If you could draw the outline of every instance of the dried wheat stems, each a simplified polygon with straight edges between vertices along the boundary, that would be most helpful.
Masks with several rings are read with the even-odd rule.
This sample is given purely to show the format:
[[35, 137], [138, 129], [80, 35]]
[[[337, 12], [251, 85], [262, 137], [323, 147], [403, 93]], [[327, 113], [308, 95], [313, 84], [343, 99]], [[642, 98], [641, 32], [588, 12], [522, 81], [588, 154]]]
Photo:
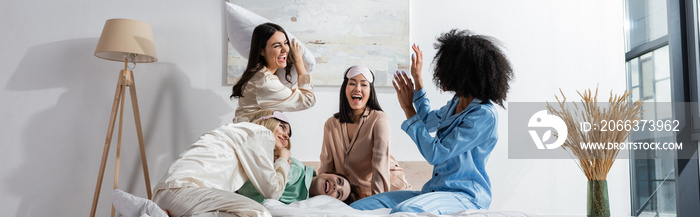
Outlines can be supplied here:
[[582, 93], [577, 91], [581, 99], [580, 103], [573, 103], [573, 108], [566, 106], [566, 98], [560, 88], [561, 98], [555, 95], [559, 105], [559, 111], [547, 102], [547, 109], [554, 115], [558, 116], [565, 122], [568, 129], [568, 134], [565, 142], [562, 146], [565, 150], [574, 154], [578, 159], [577, 164], [584, 173], [588, 180], [606, 180], [607, 175], [615, 160], [620, 150], [619, 148], [589, 149], [582, 148], [581, 143], [594, 144], [624, 143], [631, 132], [629, 129], [615, 130], [601, 129], [601, 127], [595, 127], [587, 131], [577, 126], [583, 122], [594, 124], [599, 124], [605, 121], [619, 121], [617, 120], [632, 122], [641, 118], [642, 106], [641, 100], [631, 103], [629, 99], [631, 92], [626, 91], [621, 95], [616, 95], [610, 94], [609, 103], [605, 106], [601, 106], [597, 101], [598, 87], [594, 94], [590, 89]]

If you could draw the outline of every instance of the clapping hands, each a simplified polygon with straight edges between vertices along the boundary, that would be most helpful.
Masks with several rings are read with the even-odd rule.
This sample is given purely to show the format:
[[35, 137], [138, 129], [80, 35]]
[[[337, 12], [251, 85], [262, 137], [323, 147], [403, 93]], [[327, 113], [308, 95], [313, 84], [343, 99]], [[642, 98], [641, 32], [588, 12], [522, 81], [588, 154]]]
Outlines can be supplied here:
[[412, 48], [415, 52], [411, 59], [411, 76], [415, 79], [415, 83], [405, 72], [401, 72], [397, 71], [392, 82], [393, 87], [397, 93], [397, 97], [399, 101], [399, 103], [405, 114], [407, 119], [415, 115], [416, 111], [413, 105], [414, 92], [422, 88], [422, 81], [421, 74], [423, 61], [423, 57], [422, 52], [419, 47], [414, 44]]

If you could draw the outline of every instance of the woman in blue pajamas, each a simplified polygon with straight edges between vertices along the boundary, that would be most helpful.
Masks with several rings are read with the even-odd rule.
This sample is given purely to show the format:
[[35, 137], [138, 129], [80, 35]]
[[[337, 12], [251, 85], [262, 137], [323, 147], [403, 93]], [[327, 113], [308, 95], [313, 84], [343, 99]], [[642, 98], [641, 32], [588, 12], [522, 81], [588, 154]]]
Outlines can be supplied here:
[[[508, 82], [514, 77], [509, 61], [503, 53], [494, 43], [492, 38], [474, 34], [465, 30], [452, 30], [439, 37], [435, 47], [438, 51], [434, 60], [434, 83], [444, 91], [454, 92], [454, 97], [438, 110], [431, 110], [429, 101], [424, 90], [421, 75], [423, 57], [420, 48], [414, 44], [412, 48], [416, 54], [412, 57], [411, 74], [415, 82], [403, 72], [395, 75], [394, 86], [401, 106], [407, 118], [400, 126], [416, 144], [423, 157], [434, 167], [432, 177], [423, 187], [421, 191], [395, 191], [378, 194], [357, 201], [350, 206], [356, 209], [367, 210], [382, 208], [392, 208], [392, 212], [412, 212], [416, 213], [429, 212], [436, 214], [449, 214], [467, 209], [488, 209], [491, 201], [491, 187], [489, 178], [485, 169], [486, 162], [498, 139], [497, 130], [497, 113], [494, 103], [502, 106], [509, 88]], [[436, 131], [434, 138], [429, 134]]]

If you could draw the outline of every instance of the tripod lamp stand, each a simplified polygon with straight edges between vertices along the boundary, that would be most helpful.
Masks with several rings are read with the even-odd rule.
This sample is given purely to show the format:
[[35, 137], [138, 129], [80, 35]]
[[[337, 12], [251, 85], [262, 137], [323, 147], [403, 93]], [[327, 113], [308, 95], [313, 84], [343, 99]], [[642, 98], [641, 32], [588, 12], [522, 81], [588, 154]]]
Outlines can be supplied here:
[[[108, 60], [124, 62], [124, 69], [120, 71], [117, 84], [106, 138], [91, 210], [90, 217], [94, 217], [103, 179], [116, 119], [119, 110], [119, 116], [118, 139], [116, 151], [116, 157], [114, 183], [114, 189], [117, 189], [118, 181], [120, 154], [123, 123], [123, 117], [126, 89], [128, 88], [130, 93], [141, 157], [148, 198], [152, 196], [145, 151], [133, 73], [128, 67], [128, 63], [146, 63], [158, 61], [153, 40], [151, 26], [147, 23], [135, 20], [123, 19], [111, 19], [106, 21], [94, 55], [97, 57]], [[115, 215], [114, 208], [112, 208], [112, 217]]]

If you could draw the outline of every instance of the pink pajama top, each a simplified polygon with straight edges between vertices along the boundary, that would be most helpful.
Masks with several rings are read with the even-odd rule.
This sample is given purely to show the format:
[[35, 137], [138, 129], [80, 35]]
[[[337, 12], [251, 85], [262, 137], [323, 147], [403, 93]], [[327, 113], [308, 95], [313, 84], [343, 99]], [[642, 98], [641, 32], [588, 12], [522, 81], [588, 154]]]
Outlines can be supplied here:
[[410, 190], [411, 186], [406, 180], [403, 170], [391, 154], [390, 149], [390, 123], [387, 115], [383, 111], [367, 110], [360, 119], [355, 134], [352, 139], [348, 138], [347, 123], [340, 123], [339, 119], [331, 116], [325, 123], [322, 149], [320, 157], [320, 163], [319, 173], [330, 172], [340, 173], [348, 177], [350, 183], [358, 186], [360, 190], [358, 194], [360, 198], [388, 191], [399, 190]]

